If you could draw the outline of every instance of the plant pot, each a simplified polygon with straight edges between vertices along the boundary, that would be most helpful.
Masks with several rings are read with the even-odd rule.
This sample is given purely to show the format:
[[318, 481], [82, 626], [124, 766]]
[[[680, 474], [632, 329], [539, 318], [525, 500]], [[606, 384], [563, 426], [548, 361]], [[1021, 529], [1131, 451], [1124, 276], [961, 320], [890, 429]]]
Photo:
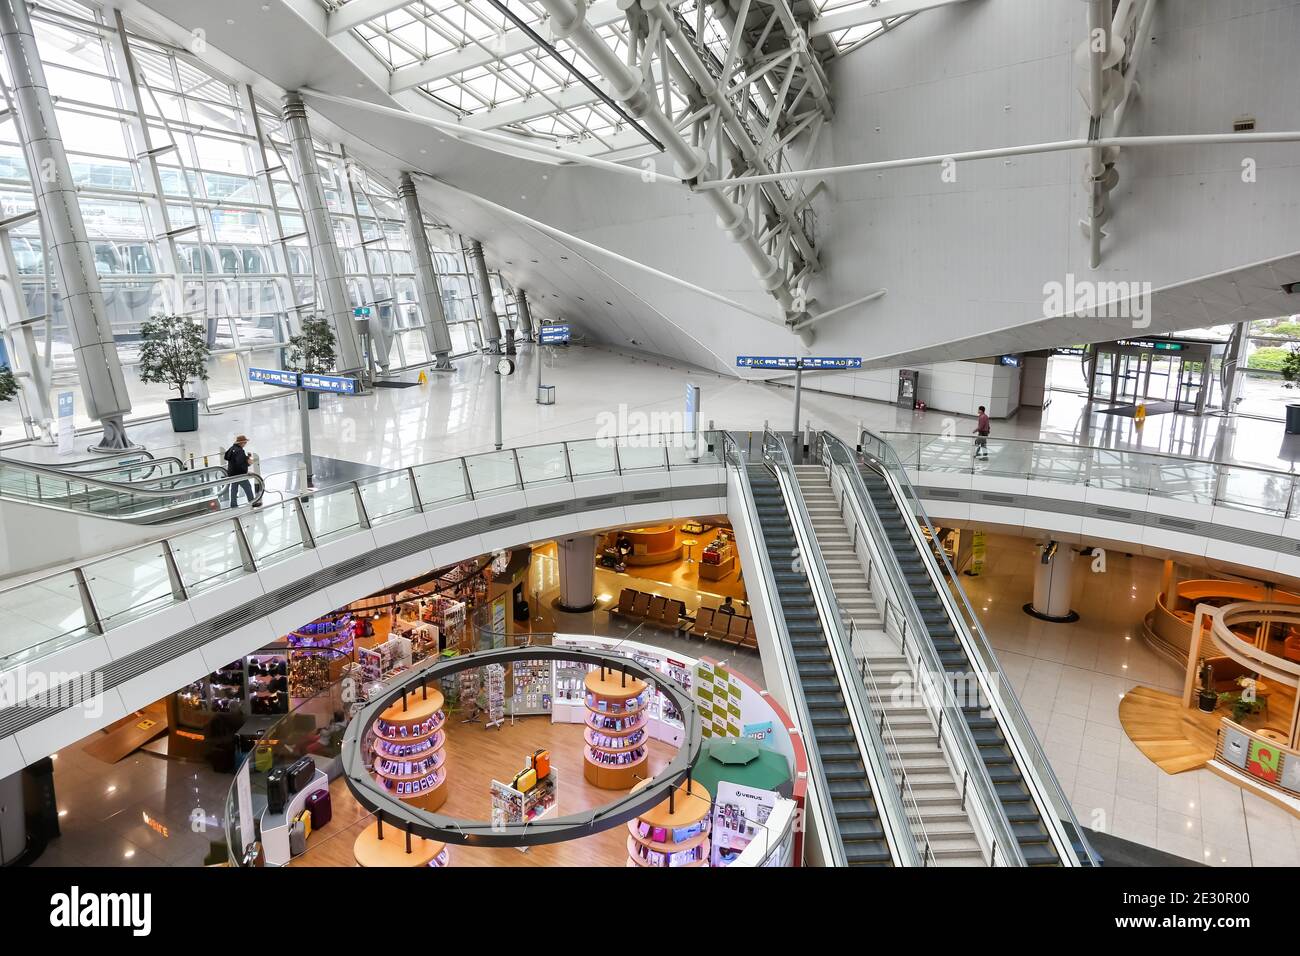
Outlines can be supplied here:
[[1289, 434], [1300, 434], [1300, 403], [1288, 403], [1286, 407], [1286, 422], [1285, 431]]
[[199, 418], [198, 411], [198, 400], [194, 398], [167, 399], [169, 414], [174, 432], [190, 432], [197, 431]]
[[315, 410], [319, 408], [320, 398], [320, 392], [309, 391], [306, 393], [307, 399], [307, 406], [309, 410]]
[[1202, 690], [1198, 695], [1198, 706], [1201, 711], [1207, 713], [1211, 713], [1216, 709], [1218, 697], [1216, 693]]

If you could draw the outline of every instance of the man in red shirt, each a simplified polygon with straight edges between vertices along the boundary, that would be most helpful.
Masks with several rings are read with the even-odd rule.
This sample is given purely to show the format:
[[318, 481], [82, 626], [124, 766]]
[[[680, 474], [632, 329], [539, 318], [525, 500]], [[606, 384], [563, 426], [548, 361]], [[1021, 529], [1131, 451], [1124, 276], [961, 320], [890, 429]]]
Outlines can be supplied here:
[[990, 421], [987, 415], [985, 406], [981, 405], [978, 410], [977, 428], [973, 431], [976, 435], [974, 457], [977, 459], [988, 460], [987, 445], [987, 438], [990, 433]]

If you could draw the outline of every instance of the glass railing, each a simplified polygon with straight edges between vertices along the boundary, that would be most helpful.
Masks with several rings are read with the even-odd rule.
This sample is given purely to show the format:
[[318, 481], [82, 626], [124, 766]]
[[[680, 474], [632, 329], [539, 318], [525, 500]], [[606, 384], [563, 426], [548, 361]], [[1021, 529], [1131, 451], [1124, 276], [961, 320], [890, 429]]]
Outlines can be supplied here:
[[938, 540], [938, 536], [921, 500], [908, 476], [906, 463], [885, 439], [864, 429], [858, 443], [862, 454], [882, 471], [893, 491], [904, 515], [910, 514], [921, 527], [929, 530], [929, 535], [914, 534], [922, 558], [928, 565], [967, 653], [975, 655], [971, 662], [986, 683], [985, 694], [989, 702], [996, 705], [1008, 732], [1008, 739], [1017, 753], [1027, 782], [1033, 783], [1040, 807], [1053, 815], [1046, 822], [1049, 828], [1061, 832], [1066, 844], [1077, 844], [1080, 849], [1078, 859], [1083, 865], [1096, 865], [1100, 859], [1092, 849], [1075, 817], [1073, 809], [1040, 745], [1037, 735], [1020, 705], [973, 608], [957, 575]]
[[854, 651], [852, 626], [844, 623], [850, 619], [840, 606], [790, 459], [785, 438], [765, 431], [763, 443], [764, 459], [785, 477], [789, 488], [790, 518], [798, 539], [802, 539], [802, 563], [819, 608], [822, 625], [828, 640], [835, 643], [830, 652], [849, 666], [839, 668], [841, 689], [850, 717], [862, 738], [865, 761], [869, 768], [878, 811], [895, 847], [895, 865], [935, 865], [933, 843], [923, 821], [918, 800], [901, 766], [890, 758], [890, 747], [897, 755], [902, 751], [885, 721], [873, 719], [869, 689], [883, 693], [857, 665]]
[[[946, 752], [960, 793], [974, 797], [965, 802], [987, 845], [989, 862], [996, 866], [1024, 866], [1024, 860], [1014, 833], [963, 713], [961, 704], [931, 640], [915, 599], [873, 506], [851, 451], [838, 437], [824, 432], [819, 435], [818, 453], [822, 464], [838, 477], [846, 494], [841, 513], [852, 522], [852, 545], [855, 555], [865, 563], [864, 580], [880, 611], [882, 630], [911, 668], [911, 699], [927, 711]], [[860, 661], [863, 680], [878, 683], [868, 658], [865, 638], [860, 640], [851, 621], [855, 649], [861, 648]], [[892, 693], [899, 694], [898, 675], [891, 676], [888, 682]], [[877, 691], [883, 700], [884, 687]]]
[[[93, 560], [73, 569], [0, 590], [0, 616], [7, 624], [0, 632], [0, 671], [13, 668], [91, 637], [108, 633], [128, 622], [188, 600], [190, 596], [289, 559], [307, 550], [387, 522], [457, 501], [476, 499], [562, 480], [572, 481], [593, 475], [720, 465], [717, 433], [709, 432], [698, 438], [692, 434], [667, 434], [555, 443], [464, 457], [391, 471], [291, 498], [253, 510], [245, 509], [150, 544]], [[184, 492], [140, 491], [143, 496], [200, 495], [204, 485]], [[260, 491], [257, 475], [222, 479], [222, 487], [247, 479]]]
[[985, 438], [987, 459], [975, 459], [976, 437], [904, 432], [883, 432], [883, 436], [913, 473], [936, 472], [983, 475], [1054, 482], [1149, 495], [1293, 518], [1300, 517], [1300, 474], [1243, 465], [1198, 460], [1174, 455], [1037, 440]]

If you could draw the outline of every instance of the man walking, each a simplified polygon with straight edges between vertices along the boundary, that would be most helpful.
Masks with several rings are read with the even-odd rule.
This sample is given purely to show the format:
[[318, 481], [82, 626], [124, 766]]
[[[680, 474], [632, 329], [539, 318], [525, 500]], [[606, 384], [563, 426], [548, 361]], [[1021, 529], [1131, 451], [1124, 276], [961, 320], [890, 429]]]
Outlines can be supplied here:
[[987, 415], [985, 406], [981, 405], [978, 410], [977, 428], [973, 431], [976, 435], [974, 457], [977, 459], [988, 460], [987, 445], [987, 439], [991, 430], [990, 421]]
[[[250, 441], [245, 435], [238, 435], [233, 445], [224, 453], [227, 474], [232, 477], [249, 474], [249, 457], [244, 447]], [[238, 492], [242, 489], [251, 503], [255, 500], [251, 482], [247, 480], [230, 483], [230, 508], [238, 507]]]

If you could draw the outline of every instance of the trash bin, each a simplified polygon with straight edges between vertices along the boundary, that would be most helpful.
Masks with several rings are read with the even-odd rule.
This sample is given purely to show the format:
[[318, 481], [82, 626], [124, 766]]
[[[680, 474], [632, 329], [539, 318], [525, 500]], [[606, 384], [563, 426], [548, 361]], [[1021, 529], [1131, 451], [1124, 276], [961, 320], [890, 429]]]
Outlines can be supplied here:
[[1300, 434], [1300, 403], [1289, 403], [1286, 407], [1286, 427], [1285, 429], [1288, 434]]

